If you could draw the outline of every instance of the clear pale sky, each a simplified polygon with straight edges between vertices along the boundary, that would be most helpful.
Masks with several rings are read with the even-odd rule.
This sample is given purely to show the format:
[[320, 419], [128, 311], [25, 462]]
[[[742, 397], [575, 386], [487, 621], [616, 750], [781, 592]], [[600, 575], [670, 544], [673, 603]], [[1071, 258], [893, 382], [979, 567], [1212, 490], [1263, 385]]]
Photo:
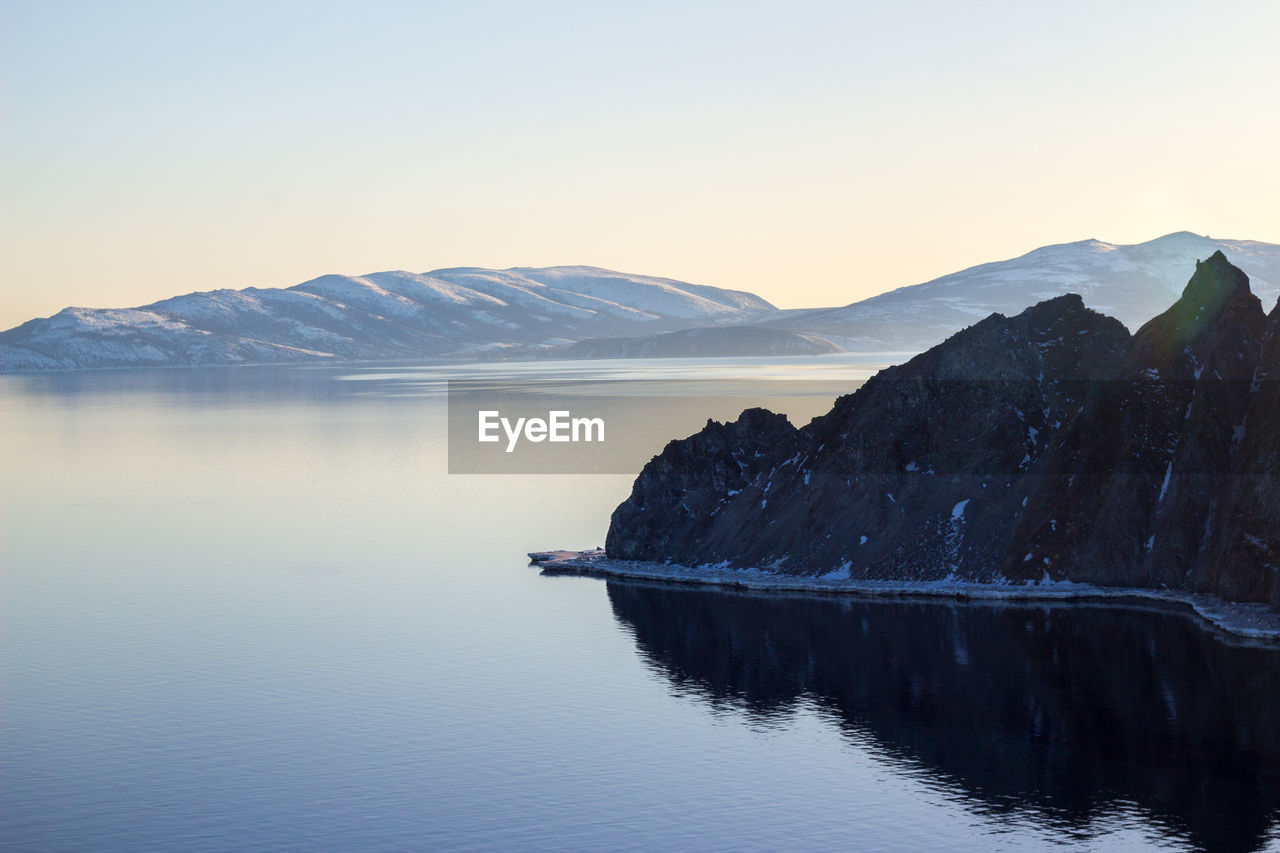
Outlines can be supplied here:
[[1135, 243], [1177, 230], [1280, 243], [1280, 3], [651, 2], [156, 2], [0, 0], [0, 329], [74, 305], [121, 308], [192, 290], [291, 285], [324, 273], [446, 267], [587, 264], [754, 291], [784, 307], [840, 304], [1046, 244], [1088, 238]]

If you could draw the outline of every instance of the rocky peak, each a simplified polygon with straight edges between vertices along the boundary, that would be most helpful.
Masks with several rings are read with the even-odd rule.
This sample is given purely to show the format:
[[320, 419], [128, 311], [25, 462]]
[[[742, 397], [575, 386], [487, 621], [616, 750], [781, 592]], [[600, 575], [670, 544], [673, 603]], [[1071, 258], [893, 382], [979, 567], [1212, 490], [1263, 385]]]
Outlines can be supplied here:
[[1198, 378], [1203, 369], [1216, 370], [1218, 379], [1245, 378], [1252, 374], [1265, 321], [1260, 301], [1250, 292], [1248, 276], [1228, 261], [1220, 250], [1205, 260], [1197, 262], [1196, 270], [1176, 303], [1147, 323], [1135, 334], [1129, 364], [1135, 372], [1155, 370], [1161, 378], [1176, 379]]
[[[1267, 600], [1270, 586], [1257, 572], [1258, 560], [1237, 561], [1233, 571], [1223, 571], [1228, 562], [1214, 557], [1224, 530], [1240, 531], [1238, 519], [1223, 523], [1223, 515], [1249, 516], [1245, 509], [1223, 513], [1226, 505], [1255, 507], [1258, 485], [1266, 492], [1273, 478], [1249, 484], [1250, 494], [1235, 496], [1242, 440], [1262, 415], [1247, 416], [1258, 396], [1250, 390], [1259, 360], [1267, 320], [1244, 275], [1219, 252], [1200, 262], [1177, 303], [1142, 327], [1135, 336], [1122, 381], [1107, 384], [1077, 416], [1057, 446], [1046, 480], [1030, 501], [1006, 558], [1005, 574], [1017, 578], [1024, 562], [1043, 564], [1052, 575], [1120, 585], [1186, 587], [1234, 598]], [[1258, 541], [1251, 529], [1244, 541]]]
[[1184, 289], [1181, 299], [1207, 301], [1220, 294], [1229, 294], [1249, 291], [1249, 283], [1248, 276], [1229, 261], [1221, 250], [1217, 250], [1209, 258], [1196, 262], [1196, 271]]
[[1068, 294], [1041, 302], [1010, 318], [995, 312], [976, 324], [953, 335], [941, 344], [899, 366], [890, 368], [881, 375], [886, 379], [926, 378], [932, 380], [1038, 380], [1047, 361], [1056, 368], [1055, 379], [1091, 378], [1118, 368], [1130, 337], [1124, 326], [1116, 320], [1087, 308], [1079, 294]]

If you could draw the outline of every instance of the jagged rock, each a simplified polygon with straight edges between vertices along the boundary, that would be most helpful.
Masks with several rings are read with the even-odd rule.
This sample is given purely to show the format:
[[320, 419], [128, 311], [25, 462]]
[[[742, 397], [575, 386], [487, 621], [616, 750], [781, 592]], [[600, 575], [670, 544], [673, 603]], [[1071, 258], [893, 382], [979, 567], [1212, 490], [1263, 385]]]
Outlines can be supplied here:
[[[664, 547], [624, 547], [621, 536], [610, 541], [609, 555], [626, 559], [666, 558], [684, 562], [770, 566], [807, 574], [847, 567], [854, 577], [936, 578], [967, 569], [986, 579], [997, 562], [990, 534], [1027, 494], [1026, 472], [1045, 449], [1047, 436], [1078, 407], [1092, 376], [1108, 376], [1118, 369], [1129, 341], [1123, 325], [1085, 308], [1079, 297], [1065, 296], [1038, 305], [1013, 318], [992, 316], [903, 365], [883, 371], [856, 392], [837, 401], [832, 412], [795, 433], [790, 442], [772, 441], [776, 448], [755, 478], [718, 494], [707, 515], [690, 525], [679, 501], [646, 505], [650, 520], [660, 514]], [[637, 479], [637, 489], [648, 495], [673, 486], [671, 469], [655, 460]], [[630, 515], [626, 503], [615, 515], [611, 533]]]
[[1279, 300], [1269, 316], [1258, 365], [1251, 384], [1247, 412], [1238, 427], [1233, 426], [1233, 439], [1236, 443], [1233, 468], [1234, 482], [1224, 509], [1214, 555], [1214, 570], [1219, 578], [1219, 594], [1225, 598], [1251, 600], [1269, 600], [1273, 607], [1280, 610], [1280, 475], [1280, 370], [1280, 304]]
[[609, 553], [627, 554], [629, 559], [653, 559], [681, 550], [690, 537], [696, 537], [714, 521], [722, 497], [735, 494], [759, 478], [761, 473], [792, 452], [797, 434], [785, 416], [757, 408], [745, 410], [734, 423], [724, 424], [709, 420], [703, 430], [684, 441], [673, 441], [644, 468], [651, 476], [636, 479], [630, 498], [614, 511], [606, 544]]
[[905, 364], [883, 371], [803, 429], [793, 430], [759, 412], [728, 427], [715, 424], [685, 442], [674, 442], [640, 473], [632, 497], [614, 513], [607, 548], [610, 558], [758, 566], [796, 574], [846, 572], [853, 578], [1035, 582], [1061, 580], [1208, 591], [1235, 600], [1276, 600], [1276, 441], [1280, 403], [1267, 366], [1276, 360], [1277, 312], [1269, 323], [1245, 276], [1219, 253], [1200, 263], [1178, 302], [1131, 337], [1119, 322], [1087, 309], [1078, 295], [1047, 300], [1011, 318], [995, 314]]
[[1058, 441], [1044, 479], [1030, 502], [1006, 555], [1005, 574], [1014, 579], [1054, 578], [1143, 587], [1165, 587], [1220, 593], [1215, 576], [1203, 557], [1211, 546], [1221, 502], [1232, 486], [1232, 428], [1243, 420], [1266, 319], [1259, 302], [1249, 291], [1247, 278], [1219, 252], [1200, 264], [1179, 300], [1137, 332], [1120, 381], [1105, 383]]

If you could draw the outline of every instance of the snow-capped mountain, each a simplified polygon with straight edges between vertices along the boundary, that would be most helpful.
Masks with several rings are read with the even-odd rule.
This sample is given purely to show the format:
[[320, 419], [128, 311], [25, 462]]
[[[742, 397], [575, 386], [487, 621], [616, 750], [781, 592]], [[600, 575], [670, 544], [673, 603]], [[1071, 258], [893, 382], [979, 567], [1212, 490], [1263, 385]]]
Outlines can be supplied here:
[[747, 322], [778, 313], [772, 305], [753, 294], [589, 267], [495, 270], [475, 268], [444, 269], [422, 274], [396, 271], [357, 276], [327, 275], [284, 290], [255, 288], [192, 293], [132, 309], [68, 308], [49, 318], [30, 321], [0, 334], [0, 369], [259, 363], [326, 359], [339, 360], [390, 359], [471, 355], [508, 348], [531, 349], [561, 345], [591, 337], [653, 334], [698, 325]]
[[900, 288], [841, 308], [792, 311], [768, 320], [768, 324], [824, 335], [851, 351], [893, 350], [918, 352], [997, 311], [1011, 317], [1040, 301], [1071, 293], [1080, 294], [1088, 307], [1121, 320], [1132, 332], [1176, 300], [1195, 264], [1219, 251], [1249, 276], [1251, 289], [1269, 309], [1280, 294], [1280, 245], [1249, 241], [1214, 239], [1182, 231], [1139, 244], [1120, 245], [1093, 239], [1039, 248], [1018, 258], [980, 265], [921, 284]]
[[1070, 293], [1081, 294], [1087, 306], [1117, 318], [1133, 331], [1176, 299], [1195, 263], [1220, 251], [1250, 277], [1253, 292], [1270, 308], [1280, 294], [1280, 246], [1261, 242], [1213, 239], [1182, 231], [1140, 244], [1121, 245], [1092, 240], [1044, 247], [1017, 258], [985, 264], [841, 307], [781, 311], [754, 294], [581, 266], [506, 269], [450, 268], [419, 274], [395, 270], [359, 276], [328, 275], [285, 289], [253, 288], [192, 293], [132, 309], [71, 308], [0, 333], [0, 370], [84, 367], [263, 363], [314, 360], [389, 360], [434, 357], [486, 357], [495, 353], [601, 356], [601, 345], [567, 346], [590, 339], [611, 339], [606, 350], [636, 354], [763, 355], [803, 351], [922, 351], [994, 312], [1012, 316], [1041, 301]]

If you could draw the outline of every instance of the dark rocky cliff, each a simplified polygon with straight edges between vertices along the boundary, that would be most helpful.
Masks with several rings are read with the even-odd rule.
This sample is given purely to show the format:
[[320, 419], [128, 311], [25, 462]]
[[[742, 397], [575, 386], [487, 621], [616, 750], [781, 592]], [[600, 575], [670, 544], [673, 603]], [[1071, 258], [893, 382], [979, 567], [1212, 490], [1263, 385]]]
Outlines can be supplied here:
[[1023, 517], [1006, 557], [1005, 574], [1019, 580], [1044, 565], [1052, 577], [1129, 586], [1178, 588], [1257, 600], [1256, 592], [1221, 585], [1221, 571], [1211, 557], [1216, 539], [1228, 532], [1222, 523], [1223, 505], [1237, 485], [1235, 429], [1244, 421], [1267, 319], [1258, 300], [1249, 291], [1247, 278], [1219, 253], [1199, 265], [1178, 303], [1143, 326], [1135, 335], [1122, 380], [1107, 384], [1067, 429], [1055, 449], [1050, 470]]
[[1067, 580], [1212, 592], [1232, 600], [1278, 601], [1277, 450], [1280, 408], [1276, 387], [1280, 314], [1267, 318], [1240, 271], [1218, 253], [1200, 263], [1178, 302], [1131, 337], [1119, 322], [1087, 309], [1076, 295], [1051, 299], [1010, 318], [995, 314], [903, 365], [887, 369], [801, 430], [757, 409], [669, 446], [640, 473], [631, 496], [613, 515], [606, 548], [611, 558], [758, 566], [796, 574], [848, 573], [851, 578], [1033, 582]]
[[1246, 411], [1238, 430], [1233, 429], [1233, 439], [1237, 442], [1232, 462], [1233, 480], [1224, 501], [1218, 535], [1214, 543], [1212, 570], [1218, 579], [1220, 594], [1228, 598], [1268, 601], [1280, 611], [1280, 474], [1280, 377], [1280, 304], [1279, 300], [1269, 315], [1258, 366], [1251, 384]]

